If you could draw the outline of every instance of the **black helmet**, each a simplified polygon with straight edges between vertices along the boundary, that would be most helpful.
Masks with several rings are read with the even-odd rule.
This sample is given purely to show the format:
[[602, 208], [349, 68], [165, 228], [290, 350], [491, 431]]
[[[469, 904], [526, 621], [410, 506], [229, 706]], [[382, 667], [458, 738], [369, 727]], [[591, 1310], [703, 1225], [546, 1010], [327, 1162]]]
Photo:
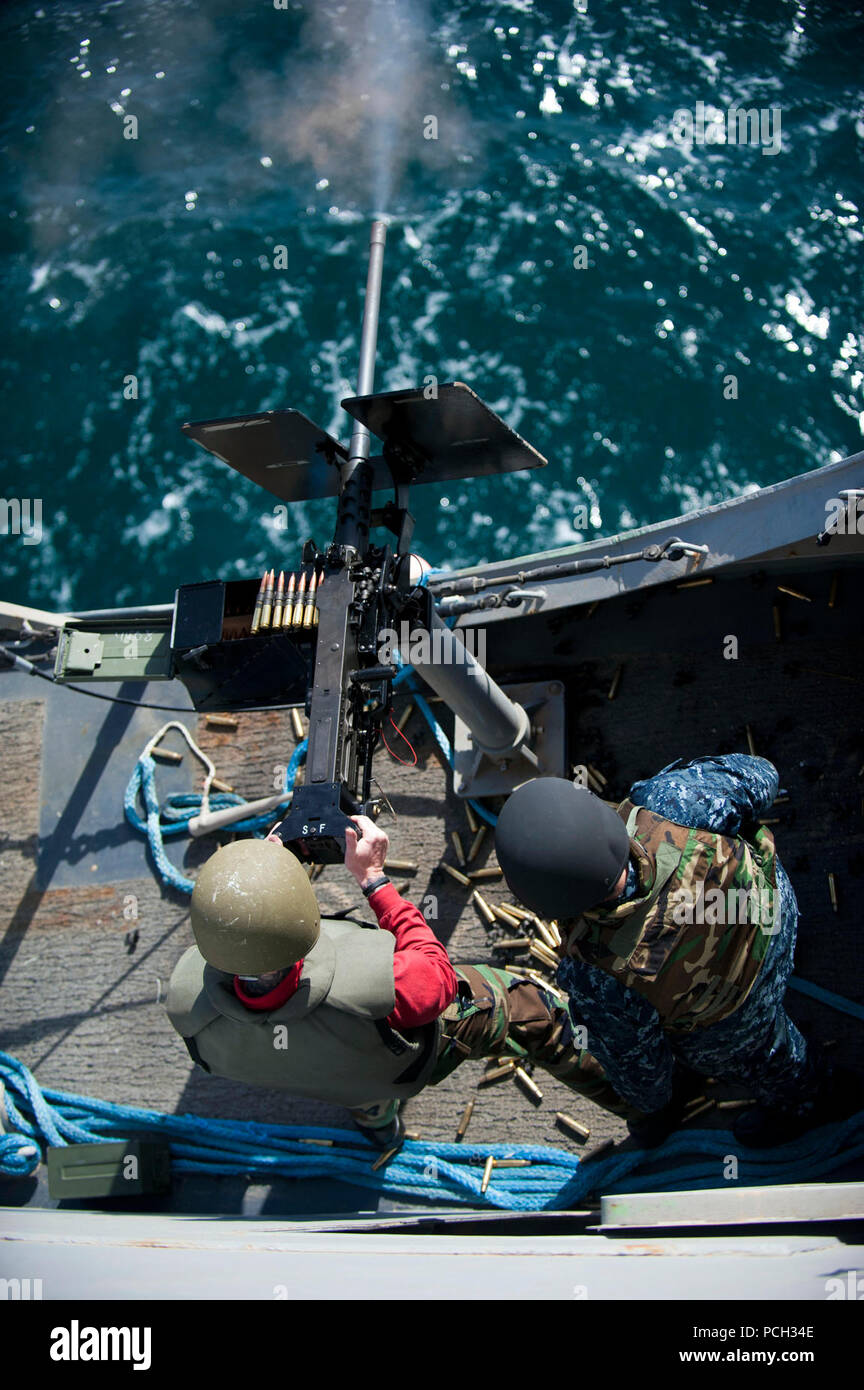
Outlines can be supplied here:
[[498, 820], [495, 837], [498, 859], [508, 885], [516, 898], [540, 916], [554, 919], [575, 917], [598, 904], [611, 893], [628, 859], [630, 842], [624, 823], [614, 810], [586, 788], [564, 779], [548, 777], [532, 780], [516, 790], [505, 803]]

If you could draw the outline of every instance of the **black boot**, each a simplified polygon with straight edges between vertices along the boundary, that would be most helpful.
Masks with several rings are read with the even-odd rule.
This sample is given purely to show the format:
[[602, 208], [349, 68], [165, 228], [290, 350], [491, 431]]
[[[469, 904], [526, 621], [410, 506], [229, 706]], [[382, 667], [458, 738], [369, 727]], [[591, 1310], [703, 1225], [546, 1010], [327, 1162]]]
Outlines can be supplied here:
[[631, 1137], [641, 1148], [654, 1148], [660, 1145], [669, 1135], [681, 1126], [687, 1104], [697, 1096], [703, 1094], [707, 1078], [677, 1063], [673, 1079], [673, 1094], [667, 1105], [656, 1111], [644, 1114], [628, 1121], [628, 1129]]

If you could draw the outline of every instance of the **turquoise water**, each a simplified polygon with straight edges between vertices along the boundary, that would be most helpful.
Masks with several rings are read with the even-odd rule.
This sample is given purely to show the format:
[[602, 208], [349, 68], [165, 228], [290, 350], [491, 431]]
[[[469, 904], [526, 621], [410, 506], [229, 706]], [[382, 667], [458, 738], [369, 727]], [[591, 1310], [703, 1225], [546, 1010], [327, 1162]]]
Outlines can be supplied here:
[[[308, 533], [324, 544], [333, 529], [333, 503], [297, 506], [280, 530], [274, 501], [179, 435], [182, 421], [294, 405], [346, 439], [339, 399], [354, 392], [369, 217], [389, 214], [377, 389], [419, 385], [427, 376], [467, 382], [550, 460], [544, 472], [416, 490], [417, 546], [437, 565], [508, 556], [619, 531], [779, 480], [862, 448], [864, 344], [861, 325], [864, 30], [851, 5], [657, 3], [528, 4], [528, 0], [266, 5], [260, 1], [61, 3], [3, 7], [2, 149], [6, 165], [0, 252], [4, 312], [2, 497], [41, 501], [41, 540], [0, 533], [0, 593], [9, 600], [59, 607], [169, 600], [177, 583], [290, 567]], [[681, 143], [679, 110], [723, 117], [730, 107], [757, 108], [772, 122], [760, 143]]]

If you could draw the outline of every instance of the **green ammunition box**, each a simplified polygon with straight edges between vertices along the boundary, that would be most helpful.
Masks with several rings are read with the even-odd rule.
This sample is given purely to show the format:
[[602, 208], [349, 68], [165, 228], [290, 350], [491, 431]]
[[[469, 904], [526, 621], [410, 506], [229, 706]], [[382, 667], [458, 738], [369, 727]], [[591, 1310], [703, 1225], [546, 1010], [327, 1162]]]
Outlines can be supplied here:
[[138, 1138], [125, 1140], [47, 1148], [47, 1165], [49, 1193], [53, 1199], [68, 1199], [146, 1195], [168, 1191], [171, 1182], [170, 1149], [166, 1143]]
[[95, 681], [153, 680], [168, 679], [173, 675], [169, 628], [163, 627], [101, 630], [66, 627], [60, 633], [55, 664], [55, 679], [61, 682], [80, 680]]

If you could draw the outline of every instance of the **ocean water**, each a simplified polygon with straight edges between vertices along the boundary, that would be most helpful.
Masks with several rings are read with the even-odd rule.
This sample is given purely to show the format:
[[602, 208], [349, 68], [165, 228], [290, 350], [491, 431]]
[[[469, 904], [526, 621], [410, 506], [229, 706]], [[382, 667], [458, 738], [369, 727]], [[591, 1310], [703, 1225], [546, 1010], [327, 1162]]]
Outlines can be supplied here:
[[[368, 0], [284, 0], [119, 0], [81, 5], [49, 0], [0, 8], [4, 205], [0, 218], [2, 297], [2, 499], [30, 503], [30, 535], [14, 534], [11, 512], [0, 513], [0, 593], [12, 601], [69, 608], [170, 600], [178, 583], [291, 567], [307, 534], [323, 545], [333, 531], [334, 503], [298, 504], [282, 528], [274, 500], [184, 439], [182, 421], [294, 405], [345, 440], [351, 430], [338, 401], [354, 392], [370, 217], [389, 216], [376, 389], [396, 389], [436, 379], [465, 381], [550, 460], [543, 472], [415, 489], [416, 547], [438, 566], [505, 557], [611, 534], [766, 485], [864, 448], [862, 193], [864, 28], [853, 4], [789, 0], [731, 5], [670, 0], [567, 3]], [[759, 138], [716, 140], [733, 107], [760, 111]]]

